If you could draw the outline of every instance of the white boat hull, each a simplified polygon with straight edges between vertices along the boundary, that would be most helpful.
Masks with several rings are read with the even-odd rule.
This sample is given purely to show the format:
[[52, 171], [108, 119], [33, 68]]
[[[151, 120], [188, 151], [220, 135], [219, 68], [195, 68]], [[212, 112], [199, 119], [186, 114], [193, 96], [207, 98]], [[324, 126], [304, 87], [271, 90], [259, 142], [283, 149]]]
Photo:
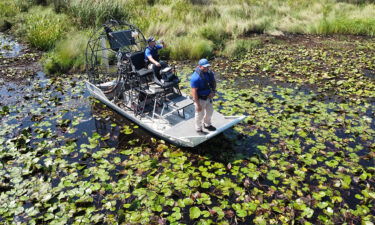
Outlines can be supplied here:
[[[167, 141], [179, 146], [190, 147], [194, 147], [210, 139], [245, 119], [245, 116], [225, 116], [215, 111], [212, 118], [212, 124], [217, 128], [216, 131], [209, 132], [205, 135], [199, 134], [195, 131], [194, 124], [194, 107], [192, 104], [184, 108], [185, 112], [185, 117], [183, 118], [176, 112], [172, 112], [167, 116], [163, 118], [147, 116], [136, 116], [133, 111], [127, 108], [123, 108], [108, 99], [101, 89], [97, 87], [93, 84], [87, 81], [86, 82], [86, 86], [92, 96], [93, 96], [120, 114], [155, 135]], [[183, 98], [188, 98], [184, 96]]]

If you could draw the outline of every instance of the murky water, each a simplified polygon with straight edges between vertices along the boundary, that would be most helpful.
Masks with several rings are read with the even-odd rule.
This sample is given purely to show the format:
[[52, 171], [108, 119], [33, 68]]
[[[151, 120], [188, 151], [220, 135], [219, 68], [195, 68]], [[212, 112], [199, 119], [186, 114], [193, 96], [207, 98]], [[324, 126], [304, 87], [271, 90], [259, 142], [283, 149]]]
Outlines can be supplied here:
[[10, 58], [19, 56], [20, 55], [23, 48], [23, 46], [13, 39], [1, 33], [0, 34], [0, 55], [6, 58]]
[[[143, 173], [142, 169], [149, 170], [149, 165], [137, 166], [149, 161], [148, 157], [153, 157], [150, 166], [154, 170], [152, 176], [164, 178], [176, 176], [170, 172], [164, 176], [163, 171], [173, 167], [173, 172], [181, 170], [182, 174], [188, 170], [205, 171], [208, 165], [217, 163], [223, 167], [223, 171], [214, 176], [219, 180], [230, 180], [251, 195], [251, 191], [256, 188], [272, 196], [263, 195], [257, 199], [265, 203], [278, 199], [284, 208], [286, 200], [273, 194], [276, 188], [293, 189], [289, 186], [290, 180], [282, 180], [296, 176], [299, 183], [292, 187], [300, 190], [304, 182], [312, 186], [305, 194], [310, 197], [311, 192], [319, 193], [321, 185], [329, 187], [335, 181], [338, 170], [345, 170], [349, 177], [354, 177], [349, 190], [338, 187], [345, 202], [352, 210], [361, 202], [354, 197], [365, 188], [361, 184], [361, 179], [372, 184], [372, 180], [365, 178], [358, 179], [360, 172], [375, 165], [370, 157], [371, 146], [367, 146], [371, 141], [357, 129], [362, 127], [354, 121], [358, 121], [373, 128], [373, 105], [344, 105], [332, 98], [319, 98], [314, 95], [314, 89], [307, 86], [296, 87], [292, 84], [279, 82], [263, 77], [242, 78], [237, 80], [219, 80], [223, 85], [219, 90], [231, 89], [231, 93], [221, 93], [217, 102], [223, 103], [219, 110], [242, 110], [253, 119], [231, 129], [193, 149], [184, 149], [180, 150], [159, 140], [100, 103], [90, 98], [83, 82], [85, 75], [64, 75], [57, 77], [48, 77], [41, 71], [24, 83], [6, 82], [0, 83], [0, 111], [1, 115], [0, 144], [5, 146], [6, 154], [1, 155], [0, 159], [6, 169], [3, 174], [7, 177], [3, 182], [7, 184], [0, 191], [7, 194], [20, 184], [29, 184], [24, 190], [36, 195], [40, 192], [39, 187], [32, 187], [34, 177], [51, 186], [47, 190], [54, 194], [46, 204], [64, 203], [69, 202], [76, 205], [73, 210], [78, 209], [68, 223], [82, 214], [81, 208], [94, 206], [98, 210], [94, 215], [114, 212], [103, 205], [113, 200], [116, 214], [125, 203], [130, 203], [137, 198], [133, 196], [111, 198], [112, 194], [132, 193], [147, 188], [145, 182], [153, 177]], [[36, 207], [33, 201], [44, 202], [46, 194], [38, 199], [22, 200], [15, 194], [10, 194], [6, 197], [20, 204], [20, 209], [27, 211]], [[103, 188], [87, 194], [94, 200], [75, 203], [81, 196], [80, 187], [85, 181]], [[189, 187], [187, 183], [185, 188], [209, 194], [215, 204], [221, 200], [214, 195], [221, 185], [208, 189]], [[33, 214], [14, 212], [10, 215], [15, 221], [27, 223]], [[285, 175], [277, 185], [267, 178], [271, 170], [276, 170]], [[310, 174], [332, 175], [327, 182], [318, 184]], [[136, 173], [127, 191], [121, 191], [125, 183], [120, 183], [121, 179], [132, 178], [132, 173]], [[245, 185], [243, 179], [253, 175], [256, 171], [260, 177]], [[244, 165], [250, 160], [256, 164], [253, 172], [245, 172], [248, 168]], [[348, 142], [347, 151], [336, 147], [339, 141]], [[326, 163], [331, 161], [336, 164], [350, 162], [339, 169]], [[143, 150], [139, 156], [121, 152]], [[284, 171], [278, 167], [280, 162], [287, 166], [294, 166]], [[314, 147], [319, 147], [321, 151], [305, 154]], [[234, 191], [228, 198], [231, 203], [236, 201]], [[316, 165], [307, 160], [308, 156], [312, 157], [311, 161], [322, 158]], [[189, 165], [179, 162], [184, 158], [193, 163]], [[167, 157], [171, 152], [179, 152], [179, 156]], [[301, 169], [307, 170], [309, 175], [305, 179]], [[289, 129], [291, 133], [283, 136], [273, 136], [283, 132], [288, 133]], [[314, 122], [315, 117], [325, 117], [322, 121]], [[98, 176], [99, 171], [105, 176], [107, 171], [110, 178]], [[341, 205], [332, 205], [335, 210], [342, 209]], [[57, 197], [61, 194], [69, 193], [73, 196]], [[132, 131], [127, 134], [122, 130], [126, 127]], [[180, 181], [177, 182], [168, 188], [174, 189]], [[299, 195], [289, 199], [293, 201], [302, 196]], [[163, 167], [170, 159], [173, 164]], [[276, 190], [281, 197], [285, 191]], [[189, 212], [184, 212], [184, 216], [189, 219]], [[39, 207], [41, 214], [45, 213], [43, 207]], [[289, 120], [293, 120], [296, 124], [288, 124]], [[300, 147], [301, 153], [293, 152]], [[352, 158], [359, 157], [358, 163]], [[203, 177], [199, 171], [197, 177]], [[353, 172], [348, 170], [353, 165]], [[121, 190], [117, 192], [112, 186]], [[165, 206], [164, 211], [171, 210]], [[358, 107], [354, 111], [350, 107]], [[311, 121], [302, 119], [309, 117]], [[20, 193], [23, 197], [28, 194]], [[176, 199], [181, 197], [172, 195]]]
[[[32, 99], [37, 99], [42, 95], [44, 90], [49, 90], [49, 94], [55, 96], [49, 100], [60, 101], [63, 99], [69, 99], [63, 103], [57, 104], [55, 109], [49, 108], [57, 112], [61, 110], [68, 110], [72, 108], [79, 109], [77, 112], [72, 111], [63, 116], [64, 119], [71, 120], [79, 113], [83, 114], [83, 119], [77, 127], [79, 133], [86, 133], [89, 135], [96, 132], [110, 136], [111, 146], [118, 146], [125, 141], [118, 140], [120, 130], [111, 128], [112, 121], [116, 120], [119, 124], [129, 122], [114, 112], [109, 117], [95, 119], [95, 113], [98, 115], [103, 114], [104, 109], [104, 114], [108, 114], [108, 109], [90, 104], [88, 100], [89, 95], [83, 86], [75, 87], [82, 89], [80, 94], [73, 93], [74, 88], [69, 87], [71, 80], [64, 87], [64, 89], [68, 87], [67, 91], [60, 91], [60, 87], [53, 85], [54, 81], [46, 77], [43, 72], [38, 72], [34, 78], [30, 79], [28, 83], [22, 85], [11, 82], [8, 82], [0, 86], [0, 93], [2, 97], [0, 101], [0, 105], [16, 105], [24, 101], [29, 101]], [[290, 88], [294, 89], [296, 93], [301, 92], [308, 94], [315, 92], [315, 88], [310, 85], [300, 86], [296, 89], [296, 85], [291, 83], [282, 82], [266, 77], [255, 75], [249, 78], [240, 78], [231, 80], [219, 79], [219, 81], [224, 83], [225, 88], [246, 89], [250, 89], [253, 87], [273, 87], [272, 95], [275, 99], [283, 99], [275, 93], [282, 88]], [[227, 138], [231, 144], [231, 148], [237, 149], [235, 151], [245, 154], [253, 154], [256, 150], [256, 145], [263, 144], [270, 140], [269, 134], [263, 132], [261, 136], [257, 136], [247, 137], [230, 129], [223, 135], [217, 139]], [[3, 56], [8, 57], [16, 57], [21, 54], [22, 46], [10, 38], [0, 34], [1, 47]], [[144, 140], [150, 140], [153, 136], [144, 131], [140, 136]], [[199, 147], [200, 151], [204, 151], [205, 148], [216, 142], [213, 140]], [[226, 101], [222, 92], [217, 100]], [[83, 80], [80, 78], [73, 78], [75, 84]], [[31, 103], [30, 106], [34, 107], [38, 107], [41, 103]], [[86, 138], [82, 139], [77, 139], [78, 143], [84, 143]], [[368, 110], [365, 116], [371, 116], [372, 111]], [[50, 92], [51, 87], [57, 88], [59, 90]], [[42, 92], [36, 94], [34, 89], [40, 89]], [[336, 100], [328, 99], [324, 100], [328, 102], [333, 102]], [[33, 122], [24, 122], [23, 125], [28, 125]], [[181, 75], [187, 77], [189, 73]], [[374, 119], [371, 126], [374, 127]], [[218, 77], [221, 78], [220, 74], [218, 71]], [[247, 115], [247, 111], [243, 114]]]

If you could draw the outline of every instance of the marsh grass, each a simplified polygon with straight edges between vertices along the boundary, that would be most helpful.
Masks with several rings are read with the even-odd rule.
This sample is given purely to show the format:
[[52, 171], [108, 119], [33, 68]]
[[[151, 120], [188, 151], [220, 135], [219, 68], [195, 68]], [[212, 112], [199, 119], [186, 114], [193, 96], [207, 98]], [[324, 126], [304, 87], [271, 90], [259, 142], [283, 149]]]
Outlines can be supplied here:
[[171, 16], [171, 8], [169, 7], [154, 7], [146, 6], [142, 7], [142, 5], [132, 5], [131, 3], [130, 7], [134, 7], [130, 15], [129, 19], [131, 23], [136, 25], [139, 29], [145, 32], [149, 29], [156, 31], [159, 30], [159, 34], [160, 33], [166, 32], [163, 28], [171, 26], [171, 24], [178, 22], [175, 20], [174, 22]]
[[[170, 50], [165, 51], [165, 56], [174, 59], [193, 59], [215, 55], [235, 56], [258, 45], [257, 41], [248, 41], [254, 33], [279, 34], [285, 33], [318, 34], [336, 34], [375, 35], [375, 6], [373, 1], [351, 0], [340, 1], [332, 0], [290, 0], [286, 1], [276, 0], [140, 0], [103, 0], [99, 1], [85, 0], [15, 0], [14, 4], [19, 11], [27, 11], [26, 15], [14, 23], [18, 27], [24, 28], [27, 23], [28, 29], [17, 29], [21, 36], [26, 34], [28, 40], [35, 46], [41, 49], [51, 49], [56, 41], [63, 36], [66, 26], [79, 27], [78, 29], [101, 26], [107, 19], [117, 19], [127, 21], [136, 25], [144, 32], [145, 36], [155, 36], [168, 42]], [[46, 5], [62, 15], [46, 15], [45, 10], [39, 7], [41, 13], [37, 14], [33, 8], [36, 5]], [[13, 9], [6, 5], [0, 3], [0, 7], [4, 8], [0, 14], [12, 13]], [[70, 20], [66, 20], [63, 15], [68, 15]], [[49, 16], [53, 19], [45, 19]]]
[[0, 4], [0, 18], [8, 17], [12, 17], [16, 15], [19, 12], [17, 7], [16, 6], [13, 1], [1, 1]]
[[237, 39], [239, 40], [234, 40], [230, 41], [226, 44], [226, 48], [223, 50], [222, 55], [229, 57], [237, 57], [241, 55], [243, 55], [250, 51], [252, 49], [261, 47], [263, 44], [263, 42], [259, 39]]
[[170, 50], [170, 57], [173, 59], [181, 60], [186, 59], [198, 59], [204, 57], [211, 58], [213, 55], [214, 44], [210, 41], [205, 39], [192, 37], [182, 37], [184, 38], [179, 38], [171, 42], [171, 46], [173, 46]]
[[190, 46], [191, 46], [189, 50], [188, 58], [193, 59], [198, 59], [203, 57], [205, 58], [209, 58], [213, 56], [213, 51], [214, 47], [212, 42], [208, 40], [200, 39], [202, 40], [197, 39], [199, 40], [194, 40], [189, 42]]
[[69, 4], [69, 0], [49, 0], [50, 3], [49, 4], [53, 6], [55, 12], [60, 13], [62, 13], [67, 11], [69, 7], [68, 2]]
[[85, 0], [70, 0], [67, 11], [69, 15], [76, 18], [79, 24], [85, 27], [104, 24], [103, 23], [110, 19], [125, 20], [125, 22], [128, 18], [127, 8], [125, 7], [129, 6], [125, 0], [103, 0], [99, 1]]
[[329, 10], [324, 11], [323, 16], [319, 22], [312, 29], [312, 33], [325, 34], [347, 34], [362, 35], [366, 35], [375, 36], [375, 5], [368, 5], [360, 7], [354, 5], [339, 3], [341, 4], [332, 5], [328, 8]]
[[[181, 37], [199, 33], [201, 37], [211, 41], [215, 44], [215, 48], [230, 39], [237, 39], [253, 33], [266, 33], [271, 30], [293, 33], [344, 34], [355, 34], [374, 35], [373, 29], [374, 7], [374, 1], [358, 0], [337, 1], [331, 0], [313, 0], [309, 1], [303, 0], [294, 1], [266, 0], [255, 1], [251, 0], [221, 0], [139, 0], [104, 0], [100, 1], [82, 0], [31, 0], [27, 1], [15, 0], [16, 4], [21, 8], [25, 5], [24, 9], [34, 4], [52, 4], [56, 11], [63, 11], [69, 14], [78, 23], [84, 27], [100, 25], [109, 18], [127, 20], [134, 23], [143, 31], [152, 33], [156, 31], [157, 35], [168, 37], [174, 36]], [[184, 29], [173, 24], [183, 24]]]
[[69, 30], [69, 24], [71, 23], [66, 15], [62, 14], [57, 14], [50, 8], [33, 7], [25, 17], [25, 23], [18, 28], [21, 29], [17, 32], [25, 32], [28, 42], [33, 46], [39, 49], [44, 50], [49, 50], [53, 48], [56, 41], [63, 37], [64, 33]]
[[375, 34], [375, 19], [350, 19], [342, 17], [340, 18], [335, 18], [331, 20], [322, 20], [318, 25], [315, 31], [318, 34], [340, 34], [345, 33], [343, 34], [364, 35], [369, 35], [374, 36]]
[[27, 12], [28, 10], [34, 6], [40, 5], [41, 6], [54, 5], [55, 2], [65, 2], [65, 4], [70, 0], [13, 0], [14, 4], [23, 12]]
[[19, 11], [13, 1], [1, 1], [0, 4], [0, 32], [3, 31], [10, 29], [12, 25], [11, 23], [14, 19], [14, 18]]
[[204, 38], [213, 42], [215, 46], [214, 48], [217, 50], [223, 48], [226, 40], [230, 37], [230, 34], [226, 32], [226, 31], [223, 26], [220, 25], [222, 24], [216, 24], [212, 25], [202, 26], [198, 31], [201, 37], [202, 36]]
[[44, 56], [43, 60], [44, 62], [44, 68], [46, 72], [50, 74], [57, 73], [63, 73], [71, 71], [71, 70], [76, 71], [83, 71], [85, 62], [85, 51], [89, 36], [87, 32], [72, 32], [67, 34], [68, 38], [57, 42], [55, 49], [48, 54]]
[[30, 8], [35, 4], [35, 2], [22, 0], [14, 0], [14, 2], [18, 9], [22, 12], [27, 12], [29, 9]]

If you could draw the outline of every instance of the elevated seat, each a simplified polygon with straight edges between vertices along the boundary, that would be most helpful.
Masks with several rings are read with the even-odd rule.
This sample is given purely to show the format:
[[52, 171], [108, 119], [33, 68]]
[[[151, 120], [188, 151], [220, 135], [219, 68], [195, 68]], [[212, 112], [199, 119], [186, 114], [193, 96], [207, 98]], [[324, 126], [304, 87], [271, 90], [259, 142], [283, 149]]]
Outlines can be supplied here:
[[142, 51], [137, 51], [139, 52], [135, 52], [130, 55], [130, 60], [133, 73], [134, 72], [139, 76], [142, 78], [143, 78], [148, 75], [152, 75], [153, 74], [153, 70], [149, 69], [147, 69], [146, 64], [144, 58], [144, 52]]
[[136, 92], [136, 100], [135, 104], [137, 105], [135, 112], [135, 115], [141, 115], [147, 111], [147, 106], [154, 102], [157, 97], [157, 93], [149, 89], [149, 84], [153, 79], [153, 69], [147, 69], [145, 60], [144, 59], [144, 51], [138, 51], [131, 54], [129, 58], [130, 63], [132, 71], [131, 72], [135, 75], [136, 81], [136, 85], [134, 89]]
[[151, 74], [153, 71], [149, 69], [143, 68], [139, 70], [136, 70], [136, 72], [137, 72], [139, 76], [143, 77]]
[[178, 95], [182, 95], [178, 85], [180, 81], [178, 77], [174, 75], [171, 69], [165, 68], [160, 71], [157, 76], [154, 69], [147, 69], [143, 51], [139, 51], [131, 54], [129, 60], [131, 65], [132, 71], [135, 75], [137, 79], [137, 86], [133, 88], [138, 94], [136, 105], [139, 106], [135, 112], [136, 115], [142, 115], [146, 112], [152, 110], [152, 117], [153, 119], [157, 105], [162, 106], [164, 112], [164, 108], [168, 108], [168, 106], [163, 103], [166, 99], [166, 95], [177, 92]]

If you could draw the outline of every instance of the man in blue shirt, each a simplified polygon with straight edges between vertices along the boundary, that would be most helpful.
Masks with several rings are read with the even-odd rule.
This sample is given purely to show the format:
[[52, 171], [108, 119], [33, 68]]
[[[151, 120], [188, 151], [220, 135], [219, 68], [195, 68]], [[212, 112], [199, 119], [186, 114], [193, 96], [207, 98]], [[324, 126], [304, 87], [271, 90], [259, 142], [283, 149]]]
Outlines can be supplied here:
[[209, 131], [214, 131], [217, 129], [211, 124], [211, 120], [213, 112], [213, 108], [212, 99], [215, 95], [216, 89], [216, 82], [214, 73], [210, 69], [210, 65], [207, 59], [200, 59], [198, 65], [191, 77], [190, 84], [192, 89], [191, 92], [193, 99], [195, 107], [195, 128], [198, 133], [205, 133], [202, 128], [203, 127]]
[[149, 63], [150, 63], [149, 69], [153, 69], [154, 72], [157, 77], [160, 78], [160, 71], [161, 69], [166, 67], [167, 65], [165, 62], [161, 61], [159, 63], [159, 56], [158, 51], [164, 47], [166, 46], [162, 40], [161, 43], [163, 45], [156, 44], [156, 41], [154, 37], [151, 37], [147, 39], [148, 45], [145, 50], [145, 61]]

